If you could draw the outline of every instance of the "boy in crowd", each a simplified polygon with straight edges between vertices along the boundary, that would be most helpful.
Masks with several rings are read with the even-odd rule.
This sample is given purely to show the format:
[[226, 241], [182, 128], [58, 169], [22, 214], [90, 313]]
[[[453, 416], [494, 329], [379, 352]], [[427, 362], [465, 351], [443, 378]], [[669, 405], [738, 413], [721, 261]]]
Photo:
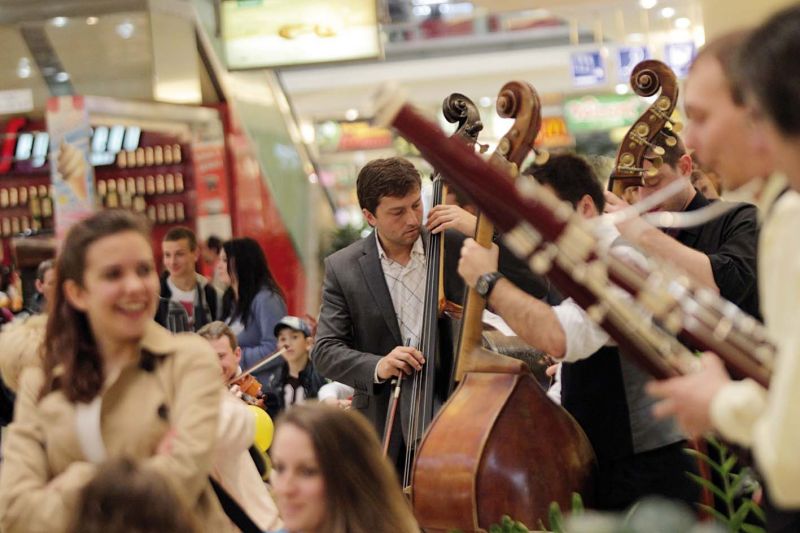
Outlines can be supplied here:
[[162, 246], [163, 262], [166, 273], [161, 282], [161, 298], [155, 320], [163, 326], [173, 332], [196, 331], [217, 318], [218, 294], [205, 277], [195, 272], [199, 253], [196, 235], [188, 228], [179, 226], [169, 230], [163, 239]]
[[306, 322], [296, 316], [285, 316], [278, 323], [274, 329], [278, 347], [284, 351], [282, 364], [278, 367], [272, 375], [268, 385], [264, 391], [266, 399], [267, 411], [273, 418], [282, 411], [292, 405], [302, 403], [307, 399], [317, 399], [320, 388], [326, 384], [326, 380], [315, 370], [310, 358], [310, 351], [313, 341], [310, 328]]

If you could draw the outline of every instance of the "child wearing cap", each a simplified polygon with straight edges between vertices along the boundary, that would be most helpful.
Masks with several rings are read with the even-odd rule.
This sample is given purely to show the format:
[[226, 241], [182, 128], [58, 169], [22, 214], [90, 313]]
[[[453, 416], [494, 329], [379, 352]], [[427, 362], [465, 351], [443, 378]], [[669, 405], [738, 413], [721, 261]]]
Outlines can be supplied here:
[[302, 403], [308, 399], [316, 399], [320, 388], [326, 384], [326, 380], [316, 372], [310, 359], [310, 350], [312, 343], [311, 330], [306, 322], [296, 316], [285, 316], [277, 324], [274, 329], [278, 349], [284, 349], [282, 364], [273, 372], [267, 386], [264, 390], [267, 410], [271, 417], [275, 418], [277, 414], [292, 405]]

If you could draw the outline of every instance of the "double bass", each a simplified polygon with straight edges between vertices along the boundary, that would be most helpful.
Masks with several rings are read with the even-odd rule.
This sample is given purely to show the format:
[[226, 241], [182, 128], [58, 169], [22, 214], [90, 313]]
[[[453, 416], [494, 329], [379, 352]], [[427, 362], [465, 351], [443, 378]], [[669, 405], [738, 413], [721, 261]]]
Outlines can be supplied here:
[[[527, 366], [521, 361], [480, 348], [480, 317], [484, 304], [475, 292], [467, 296], [456, 374], [459, 385], [434, 419], [417, 450], [411, 485], [412, 506], [419, 524], [425, 531], [484, 531], [507, 514], [531, 526], [546, 520], [551, 501], [567, 506], [573, 492], [583, 492], [588, 486], [594, 455], [585, 435], [571, 416], [549, 399]], [[516, 119], [514, 125], [500, 142], [492, 165], [514, 173], [532, 146], [541, 121], [538, 95], [530, 85], [511, 81], [502, 88], [498, 100], [498, 114]], [[478, 228], [478, 237], [484, 244], [491, 243], [492, 227], [482, 216]]]

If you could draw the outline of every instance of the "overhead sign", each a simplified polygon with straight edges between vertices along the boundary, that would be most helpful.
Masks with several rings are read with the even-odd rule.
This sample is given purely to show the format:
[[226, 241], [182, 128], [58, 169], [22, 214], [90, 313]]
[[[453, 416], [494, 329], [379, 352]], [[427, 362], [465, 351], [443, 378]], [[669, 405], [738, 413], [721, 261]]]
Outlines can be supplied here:
[[604, 64], [602, 56], [599, 50], [595, 51], [573, 52], [570, 57], [571, 71], [574, 86], [579, 87], [589, 87], [606, 83], [606, 76]]
[[665, 61], [675, 73], [678, 78], [683, 78], [688, 75], [688, 71], [694, 58], [696, 51], [696, 47], [694, 42], [678, 42], [676, 43], [667, 43], [665, 46]]
[[390, 129], [373, 126], [368, 121], [345, 122], [328, 121], [318, 125], [316, 130], [317, 144], [322, 152], [352, 151], [391, 148], [393, 144], [393, 135]]
[[382, 51], [378, 24], [377, 5], [376, 0], [285, 0], [226, 0], [221, 3], [221, 23], [225, 54], [228, 67], [233, 69], [259, 68], [310, 64], [381, 57]]
[[646, 46], [627, 46], [625, 47], [620, 47], [617, 52], [618, 66], [618, 80], [623, 83], [628, 83], [632, 72], [635, 66], [642, 61], [650, 57], [649, 51]]
[[641, 114], [647, 106], [646, 100], [634, 95], [602, 95], [598, 96], [589, 95], [580, 97], [567, 99], [564, 104], [564, 115], [569, 131], [573, 133], [582, 132], [607, 130], [613, 128], [631, 125]]
[[10, 90], [0, 91], [0, 115], [6, 114], [25, 113], [34, 110], [33, 93], [31, 89], [20, 89], [18, 90]]

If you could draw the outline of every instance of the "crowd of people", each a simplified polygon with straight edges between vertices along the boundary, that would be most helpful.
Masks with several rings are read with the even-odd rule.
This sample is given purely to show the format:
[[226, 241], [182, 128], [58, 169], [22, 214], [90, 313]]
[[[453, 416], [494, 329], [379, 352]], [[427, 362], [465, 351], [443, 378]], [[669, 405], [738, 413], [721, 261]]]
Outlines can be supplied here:
[[[561, 153], [528, 168], [521, 179], [536, 180], [589, 222], [603, 254], [642, 267], [652, 258], [674, 263], [698, 286], [718, 294], [765, 324], [778, 350], [769, 390], [749, 379], [732, 380], [718, 356], [705, 352], [698, 372], [658, 382], [625, 354], [592, 315], [513, 255], [498, 236], [488, 249], [474, 241], [477, 219], [465, 201], [433, 208], [424, 225], [421, 176], [410, 162], [396, 156], [364, 164], [357, 179], [357, 198], [373, 233], [326, 258], [319, 319], [288, 315], [285, 297], [258, 242], [246, 237], [200, 241], [189, 227], [173, 227], [161, 241], [163, 272], [159, 274], [147, 219], [123, 210], [104, 210], [70, 228], [55, 260], [42, 262], [36, 273], [35, 296], [26, 306], [14, 270], [2, 271], [0, 348], [2, 447], [0, 470], [0, 530], [10, 533], [32, 531], [387, 532], [420, 531], [397, 476], [409, 467], [404, 457], [419, 444], [406, 437], [413, 400], [404, 395], [394, 417], [395, 382], [420, 371], [433, 355], [420, 350], [428, 259], [425, 246], [432, 235], [444, 235], [444, 294], [456, 302], [472, 287], [523, 341], [555, 358], [557, 383], [549, 395], [578, 421], [596, 454], [597, 468], [587, 499], [596, 510], [619, 511], [651, 493], [695, 505], [701, 488], [689, 476], [698, 466], [684, 451], [690, 440], [713, 431], [751, 450], [763, 485], [768, 532], [800, 531], [800, 430], [797, 425], [800, 338], [792, 318], [800, 290], [800, 250], [792, 233], [800, 219], [800, 76], [795, 59], [800, 51], [800, 6], [779, 12], [755, 30], [731, 33], [706, 44], [695, 59], [685, 84], [686, 134], [666, 131], [655, 140], [663, 163], [621, 197], [604, 190], [603, 179], [582, 156]], [[727, 205], [720, 216], [691, 227], [659, 229], [640, 217], [608, 218], [667, 189], [677, 191], [654, 207], [662, 212], [699, 212], [712, 204]], [[747, 188], [751, 201], [730, 201]]]

